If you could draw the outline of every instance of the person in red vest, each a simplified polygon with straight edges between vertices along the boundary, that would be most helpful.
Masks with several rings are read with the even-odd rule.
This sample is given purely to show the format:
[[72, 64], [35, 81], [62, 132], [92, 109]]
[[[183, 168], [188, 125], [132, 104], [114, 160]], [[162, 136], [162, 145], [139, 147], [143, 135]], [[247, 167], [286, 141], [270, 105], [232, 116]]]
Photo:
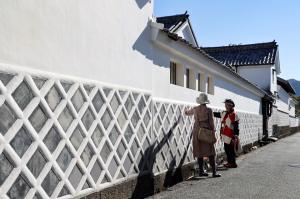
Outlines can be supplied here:
[[225, 103], [225, 105], [226, 111], [224, 111], [220, 113], [215, 112], [213, 116], [221, 118], [221, 133], [220, 131], [222, 141], [224, 142], [224, 148], [227, 158], [227, 163], [223, 165], [228, 168], [235, 168], [237, 167], [236, 160], [236, 156], [234, 148], [234, 141], [238, 139], [239, 133], [239, 120], [238, 116], [234, 110], [235, 104], [232, 99], [226, 99], [224, 103]]

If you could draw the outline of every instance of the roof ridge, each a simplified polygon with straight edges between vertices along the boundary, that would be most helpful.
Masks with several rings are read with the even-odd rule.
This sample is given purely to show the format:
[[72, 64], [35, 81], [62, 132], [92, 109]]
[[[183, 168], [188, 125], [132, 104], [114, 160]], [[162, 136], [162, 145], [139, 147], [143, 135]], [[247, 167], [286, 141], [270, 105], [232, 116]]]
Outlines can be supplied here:
[[200, 47], [203, 49], [208, 51], [212, 50], [243, 50], [243, 49], [245, 50], [263, 48], [278, 47], [277, 43], [275, 40], [271, 42], [266, 42], [250, 44], [246, 44], [232, 45], [225, 46], [207, 47]]
[[156, 17], [156, 19], [168, 18], [172, 17], [176, 18], [174, 17], [185, 16], [188, 18], [189, 18], [189, 14], [187, 14], [187, 10], [185, 13], [181, 14], [172, 15], [166, 16]]

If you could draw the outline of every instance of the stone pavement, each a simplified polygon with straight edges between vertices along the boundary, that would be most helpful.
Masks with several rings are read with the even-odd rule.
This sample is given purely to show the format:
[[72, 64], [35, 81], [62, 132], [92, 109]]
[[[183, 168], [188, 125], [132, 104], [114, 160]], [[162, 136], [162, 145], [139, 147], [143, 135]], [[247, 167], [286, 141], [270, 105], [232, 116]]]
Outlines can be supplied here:
[[298, 133], [258, 149], [248, 154], [241, 156], [238, 160], [239, 168], [220, 171], [222, 178], [201, 178], [189, 180], [176, 185], [163, 192], [153, 196], [150, 198], [161, 199], [171, 199], [195, 198], [200, 199], [208, 198], [219, 199], [234, 198], [238, 199], [243, 198], [243, 199], [250, 198], [252, 199], [257, 198], [271, 199], [278, 198], [293, 199], [300, 198], [300, 133]]

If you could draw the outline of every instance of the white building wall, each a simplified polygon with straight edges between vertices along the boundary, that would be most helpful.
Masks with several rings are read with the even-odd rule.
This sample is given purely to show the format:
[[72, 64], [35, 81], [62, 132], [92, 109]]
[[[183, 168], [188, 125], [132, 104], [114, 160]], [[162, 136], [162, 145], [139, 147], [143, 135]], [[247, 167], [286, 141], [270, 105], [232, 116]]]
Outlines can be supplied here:
[[195, 46], [197, 46], [197, 44], [194, 38], [194, 34], [193, 36], [192, 31], [190, 27], [188, 22], [186, 20], [185, 24], [180, 27], [176, 32], [176, 34], [177, 34], [181, 37], [188, 41]]
[[276, 100], [276, 105], [278, 109], [279, 110], [283, 112], [288, 113], [290, 112], [289, 107], [289, 103], [290, 97], [288, 93], [279, 85], [277, 86], [278, 92], [278, 98]]
[[[40, 1], [36, 0], [22, 1], [0, 1], [0, 25], [2, 30], [0, 36], [0, 63], [7, 63], [51, 72], [69, 75], [125, 85], [146, 89], [151, 89], [151, 69], [152, 61], [147, 58], [151, 57], [151, 47], [149, 41], [150, 37], [149, 32], [146, 28], [148, 20], [152, 17], [153, 11], [153, 1], [142, 0], [122, 1], [100, 0], [102, 1], [90, 0], [85, 1], [75, 0], [71, 2], [67, 0], [55, 1]], [[132, 74], [137, 74], [133, 79]]]
[[[223, 103], [226, 98], [232, 98], [236, 103], [236, 110], [246, 112], [257, 114], [261, 113], [260, 101], [261, 101], [260, 97], [244, 89], [243, 85], [239, 85], [235, 84], [215, 75], [212, 75], [202, 68], [180, 57], [173, 54], [169, 54], [166, 52], [158, 48], [156, 52], [160, 55], [160, 66], [154, 66], [152, 75], [153, 77], [153, 95], [159, 98], [169, 99], [169, 100], [185, 102], [194, 103], [197, 96], [199, 95], [199, 91], [192, 89], [187, 89], [180, 85], [183, 85], [180, 80], [178, 85], [176, 85], [170, 84], [170, 71], [169, 66], [170, 60], [174, 61], [178, 63], [180, 67], [179, 71], [183, 71], [182, 67], [188, 67], [196, 73], [201, 73], [203, 78], [203, 74], [205, 74], [205, 77], [212, 76], [214, 80], [214, 95], [209, 94], [209, 98], [211, 102], [211, 106], [218, 108], [224, 108], [224, 103]], [[182, 77], [183, 77], [182, 73], [180, 72]]]
[[272, 82], [271, 73], [271, 68], [274, 67], [270, 65], [266, 65], [264, 66], [241, 66], [237, 68], [237, 73], [239, 74], [246, 79], [256, 84], [261, 88], [267, 90], [271, 90], [273, 89], [273, 85], [271, 88], [271, 80]]

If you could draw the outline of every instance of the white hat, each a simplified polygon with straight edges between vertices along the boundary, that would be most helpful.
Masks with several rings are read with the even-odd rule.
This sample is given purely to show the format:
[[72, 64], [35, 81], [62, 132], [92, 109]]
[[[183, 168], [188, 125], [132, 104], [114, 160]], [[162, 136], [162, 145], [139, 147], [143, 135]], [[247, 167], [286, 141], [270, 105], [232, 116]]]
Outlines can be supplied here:
[[208, 98], [207, 94], [203, 93], [200, 93], [199, 97], [196, 98], [196, 102], [199, 104], [207, 104], [211, 102], [209, 101]]

